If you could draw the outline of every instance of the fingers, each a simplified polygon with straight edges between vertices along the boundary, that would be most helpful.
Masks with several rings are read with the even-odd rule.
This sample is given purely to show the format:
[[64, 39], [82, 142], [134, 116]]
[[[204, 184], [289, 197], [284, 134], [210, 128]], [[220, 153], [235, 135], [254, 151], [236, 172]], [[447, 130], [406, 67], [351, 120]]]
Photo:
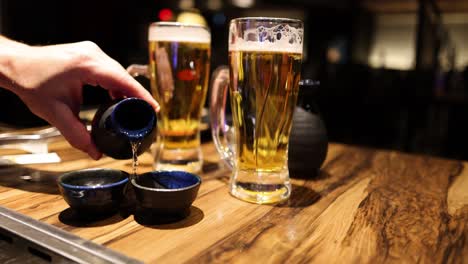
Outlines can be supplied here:
[[154, 99], [151, 94], [132, 77], [127, 73], [124, 68], [119, 65], [114, 67], [93, 67], [93, 68], [86, 78], [86, 83], [94, 85], [95, 84], [99, 85], [106, 89], [110, 92], [111, 96], [122, 95], [129, 97], [137, 97], [142, 99], [146, 101], [151, 105], [152, 105], [155, 111], [159, 111], [160, 106]]
[[121, 95], [129, 97], [138, 97], [148, 102], [157, 111], [159, 111], [159, 105], [147, 90], [136, 81], [120, 64], [105, 53], [95, 44], [88, 41], [71, 44], [74, 51], [80, 51], [76, 56], [77, 65], [81, 65], [80, 69], [82, 74], [82, 79], [84, 83], [92, 85], [98, 85], [108, 90], [111, 96]]
[[117, 91], [109, 91], [109, 93], [112, 99], [115, 99], [124, 97], [124, 96], [121, 92]]
[[56, 126], [65, 138], [72, 146], [85, 152], [93, 159], [98, 160], [102, 155], [98, 150], [94, 144], [91, 137], [84, 124], [82, 124], [79, 120], [65, 104], [60, 104], [55, 107], [54, 116], [50, 117], [51, 120], [47, 120], [53, 125]]

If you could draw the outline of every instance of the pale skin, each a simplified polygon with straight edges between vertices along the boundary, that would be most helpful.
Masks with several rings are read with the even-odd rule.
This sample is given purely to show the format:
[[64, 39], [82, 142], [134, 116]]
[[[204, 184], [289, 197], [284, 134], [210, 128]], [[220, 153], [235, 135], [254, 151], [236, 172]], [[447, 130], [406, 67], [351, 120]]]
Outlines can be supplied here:
[[82, 101], [82, 87], [86, 84], [103, 87], [113, 98], [128, 97], [137, 97], [145, 100], [152, 105], [155, 111], [159, 111], [159, 106], [148, 91], [143, 88], [136, 80], [132, 78], [120, 64], [107, 55], [93, 42], [87, 41], [67, 44], [43, 46], [31, 46], [8, 39], [0, 35], [0, 83], [0, 87], [7, 89], [18, 95], [31, 111], [57, 128], [72, 146], [87, 153], [94, 159], [99, 159], [102, 155], [97, 149], [83, 123], [79, 120], [78, 115]]

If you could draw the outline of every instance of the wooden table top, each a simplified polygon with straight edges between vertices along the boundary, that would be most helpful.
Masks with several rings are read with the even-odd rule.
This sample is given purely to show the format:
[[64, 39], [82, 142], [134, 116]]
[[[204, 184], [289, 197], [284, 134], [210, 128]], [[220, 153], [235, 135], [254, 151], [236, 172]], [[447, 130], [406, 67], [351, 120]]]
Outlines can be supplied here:
[[[336, 144], [330, 144], [327, 158], [318, 176], [306, 179], [293, 179], [293, 191], [291, 199], [285, 204], [276, 206], [251, 204], [235, 199], [228, 194], [229, 171], [219, 166], [219, 159], [212, 144], [204, 144], [203, 149], [205, 161], [202, 185], [188, 217], [177, 222], [148, 225], [138, 224], [132, 215], [124, 217], [118, 214], [106, 219], [92, 222], [79, 222], [70, 217], [70, 209], [59, 194], [55, 182], [57, 176], [66, 171], [95, 167], [115, 168], [131, 171], [131, 162], [114, 160], [106, 157], [94, 162], [84, 154], [71, 148], [66, 142], [60, 140], [50, 145], [50, 151], [56, 151], [62, 159], [62, 163], [0, 168], [0, 205], [53, 225], [132, 257], [146, 262], [175, 263], [189, 262], [290, 263], [335, 263], [348, 262], [371, 263], [386, 262], [459, 263], [468, 262], [468, 173], [465, 162]], [[149, 152], [140, 157], [139, 173], [151, 170], [152, 158]], [[0, 155], [14, 152], [1, 150]]]

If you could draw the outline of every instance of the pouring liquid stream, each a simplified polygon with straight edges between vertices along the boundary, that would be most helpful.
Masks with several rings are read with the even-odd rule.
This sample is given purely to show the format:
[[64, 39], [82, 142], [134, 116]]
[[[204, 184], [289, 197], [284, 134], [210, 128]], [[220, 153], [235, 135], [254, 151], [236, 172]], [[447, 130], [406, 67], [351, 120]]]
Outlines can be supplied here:
[[[135, 179], [136, 181], [137, 176], [138, 158], [138, 148], [140, 147], [141, 143], [141, 141], [135, 140], [134, 141], [130, 141], [130, 142], [132, 149], [132, 173], [128, 175], [130, 176], [129, 180]], [[156, 180], [152, 183], [151, 187], [156, 188], [163, 189], [167, 189], [167, 187], [163, 184]]]
[[132, 172], [130, 175], [130, 180], [135, 179], [136, 179], [137, 175], [138, 159], [138, 154], [137, 156], [138, 150], [139, 146], [140, 148], [141, 142], [140, 140], [139, 140], [130, 141], [130, 142], [132, 150]]

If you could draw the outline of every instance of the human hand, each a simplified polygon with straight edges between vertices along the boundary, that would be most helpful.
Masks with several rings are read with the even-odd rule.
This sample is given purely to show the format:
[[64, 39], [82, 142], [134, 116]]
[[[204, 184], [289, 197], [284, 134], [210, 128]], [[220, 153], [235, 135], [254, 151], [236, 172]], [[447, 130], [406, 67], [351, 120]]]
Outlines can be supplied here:
[[94, 86], [98, 85], [109, 91], [111, 97], [117, 98], [125, 96], [142, 98], [152, 105], [157, 112], [160, 107], [150, 94], [136, 80], [132, 78], [120, 64], [108, 56], [94, 43], [86, 41], [76, 43], [36, 47], [19, 44], [10, 49], [10, 60], [6, 63], [7, 67], [0, 65], [0, 78], [2, 74], [9, 80], [8, 88], [18, 95], [30, 109], [34, 113], [47, 121], [58, 129], [69, 143], [74, 147], [88, 153], [94, 159], [99, 159], [102, 154], [97, 150], [85, 125], [80, 122], [78, 115], [82, 101], [82, 87], [86, 84]]

